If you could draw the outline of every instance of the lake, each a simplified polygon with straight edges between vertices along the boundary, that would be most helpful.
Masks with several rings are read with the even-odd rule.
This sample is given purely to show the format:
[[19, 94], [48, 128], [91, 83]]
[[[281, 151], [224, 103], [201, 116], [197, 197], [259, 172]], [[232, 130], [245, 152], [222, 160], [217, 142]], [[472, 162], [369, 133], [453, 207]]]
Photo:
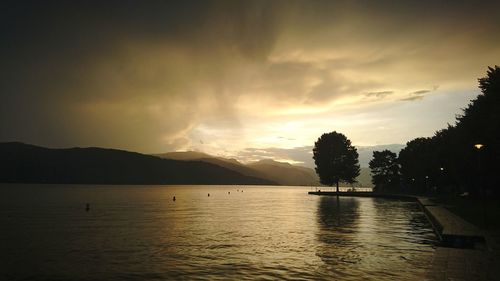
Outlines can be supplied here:
[[266, 280], [285, 279], [308, 280], [420, 280], [430, 267], [436, 238], [424, 214], [415, 202], [369, 198], [313, 196], [307, 194], [309, 187], [219, 186], [110, 186], [56, 185], [14, 185], [2, 184], [0, 190], [0, 280], [215, 280]]

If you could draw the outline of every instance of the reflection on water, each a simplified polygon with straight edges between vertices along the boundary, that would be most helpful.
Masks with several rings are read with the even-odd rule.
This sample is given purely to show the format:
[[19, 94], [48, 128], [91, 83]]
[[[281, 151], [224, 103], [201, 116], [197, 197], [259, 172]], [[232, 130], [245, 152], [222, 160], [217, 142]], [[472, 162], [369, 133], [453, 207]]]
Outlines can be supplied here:
[[340, 274], [345, 268], [339, 268], [339, 264], [351, 264], [356, 263], [361, 260], [360, 251], [358, 250], [360, 246], [354, 238], [357, 230], [358, 206], [358, 202], [357, 198], [349, 197], [322, 197], [319, 202], [318, 209], [318, 228], [317, 237], [320, 242], [317, 253], [323, 262], [327, 271], [333, 271]]
[[321, 197], [318, 206], [318, 225], [317, 238], [321, 243], [318, 247], [317, 254], [323, 262], [322, 271], [328, 272], [341, 279], [355, 279], [361, 276], [366, 280], [392, 279], [397, 280], [414, 280], [424, 277], [426, 270], [430, 265], [435, 238], [422, 212], [415, 203], [402, 201], [370, 198], [336, 197]]
[[[141, 187], [119, 186], [67, 186], [5, 185], [0, 187], [0, 258], [2, 265], [0, 280], [82, 280], [225, 279], [231, 280], [278, 279], [338, 280], [381, 279], [413, 280], [428, 268], [429, 258], [433, 251], [434, 236], [430, 227], [415, 203], [367, 198], [345, 198], [310, 196], [306, 194], [309, 188], [277, 187], [206, 186], [155, 186]], [[86, 203], [90, 203], [90, 210], [86, 212]]]

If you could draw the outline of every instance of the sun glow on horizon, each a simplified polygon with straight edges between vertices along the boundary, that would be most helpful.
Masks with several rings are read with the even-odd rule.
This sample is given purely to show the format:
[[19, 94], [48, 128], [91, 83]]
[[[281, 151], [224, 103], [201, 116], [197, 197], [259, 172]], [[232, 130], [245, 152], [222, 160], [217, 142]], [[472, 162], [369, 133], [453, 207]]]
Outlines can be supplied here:
[[[216, 1], [211, 5], [196, 5], [186, 10], [176, 5], [152, 5], [147, 2], [135, 3], [140, 9], [103, 1], [103, 11], [114, 11], [112, 19], [88, 6], [67, 2], [44, 5], [37, 12], [41, 18], [31, 16], [22, 9], [5, 10], [13, 13], [1, 18], [7, 22], [0, 54], [4, 76], [0, 77], [1, 83], [0, 140], [17, 140], [48, 146], [96, 146], [120, 148], [147, 153], [182, 150], [199, 150], [214, 155], [243, 155], [255, 149], [282, 151], [311, 146], [322, 133], [341, 131], [355, 144], [366, 146], [395, 143], [402, 144], [418, 136], [426, 136], [454, 121], [454, 116], [478, 94], [477, 80], [500, 55], [500, 49], [496, 38], [484, 35], [499, 33], [498, 17], [492, 13], [499, 4], [440, 5], [436, 3], [413, 5], [406, 17], [418, 16], [419, 21], [410, 21], [399, 16], [404, 4], [365, 3], [360, 5], [334, 1], [318, 2], [300, 1], [292, 5], [275, 2], [236, 1], [230, 6]], [[276, 158], [305, 162], [303, 154]]]

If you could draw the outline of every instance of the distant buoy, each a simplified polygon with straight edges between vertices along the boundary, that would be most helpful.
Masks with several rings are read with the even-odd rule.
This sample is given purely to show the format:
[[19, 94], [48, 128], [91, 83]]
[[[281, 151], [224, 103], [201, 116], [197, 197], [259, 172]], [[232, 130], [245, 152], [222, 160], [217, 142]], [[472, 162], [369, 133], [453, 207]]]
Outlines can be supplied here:
[[208, 197], [210, 197], [210, 193], [208, 193]]
[[176, 201], [176, 197], [174, 195], [173, 197], [173, 201]]
[[90, 205], [88, 202], [86, 205], [86, 211], [88, 212], [90, 209]]
[[229, 190], [228, 193], [229, 194], [230, 194]]

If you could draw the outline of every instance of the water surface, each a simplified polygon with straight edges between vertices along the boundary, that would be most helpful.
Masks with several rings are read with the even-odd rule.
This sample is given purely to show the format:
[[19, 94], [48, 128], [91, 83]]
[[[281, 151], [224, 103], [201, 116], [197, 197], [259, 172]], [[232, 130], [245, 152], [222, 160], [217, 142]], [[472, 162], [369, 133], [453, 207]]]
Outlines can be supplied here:
[[[0, 279], [15, 280], [161, 280], [196, 279], [253, 280], [257, 279], [340, 280], [420, 280], [430, 266], [435, 237], [424, 215], [416, 203], [372, 198], [326, 197], [307, 195], [307, 187], [214, 186], [89, 186], [67, 185], [1, 185], [0, 190], [0, 258], [2, 262]], [[90, 203], [90, 211], [85, 210], [85, 203]]]

